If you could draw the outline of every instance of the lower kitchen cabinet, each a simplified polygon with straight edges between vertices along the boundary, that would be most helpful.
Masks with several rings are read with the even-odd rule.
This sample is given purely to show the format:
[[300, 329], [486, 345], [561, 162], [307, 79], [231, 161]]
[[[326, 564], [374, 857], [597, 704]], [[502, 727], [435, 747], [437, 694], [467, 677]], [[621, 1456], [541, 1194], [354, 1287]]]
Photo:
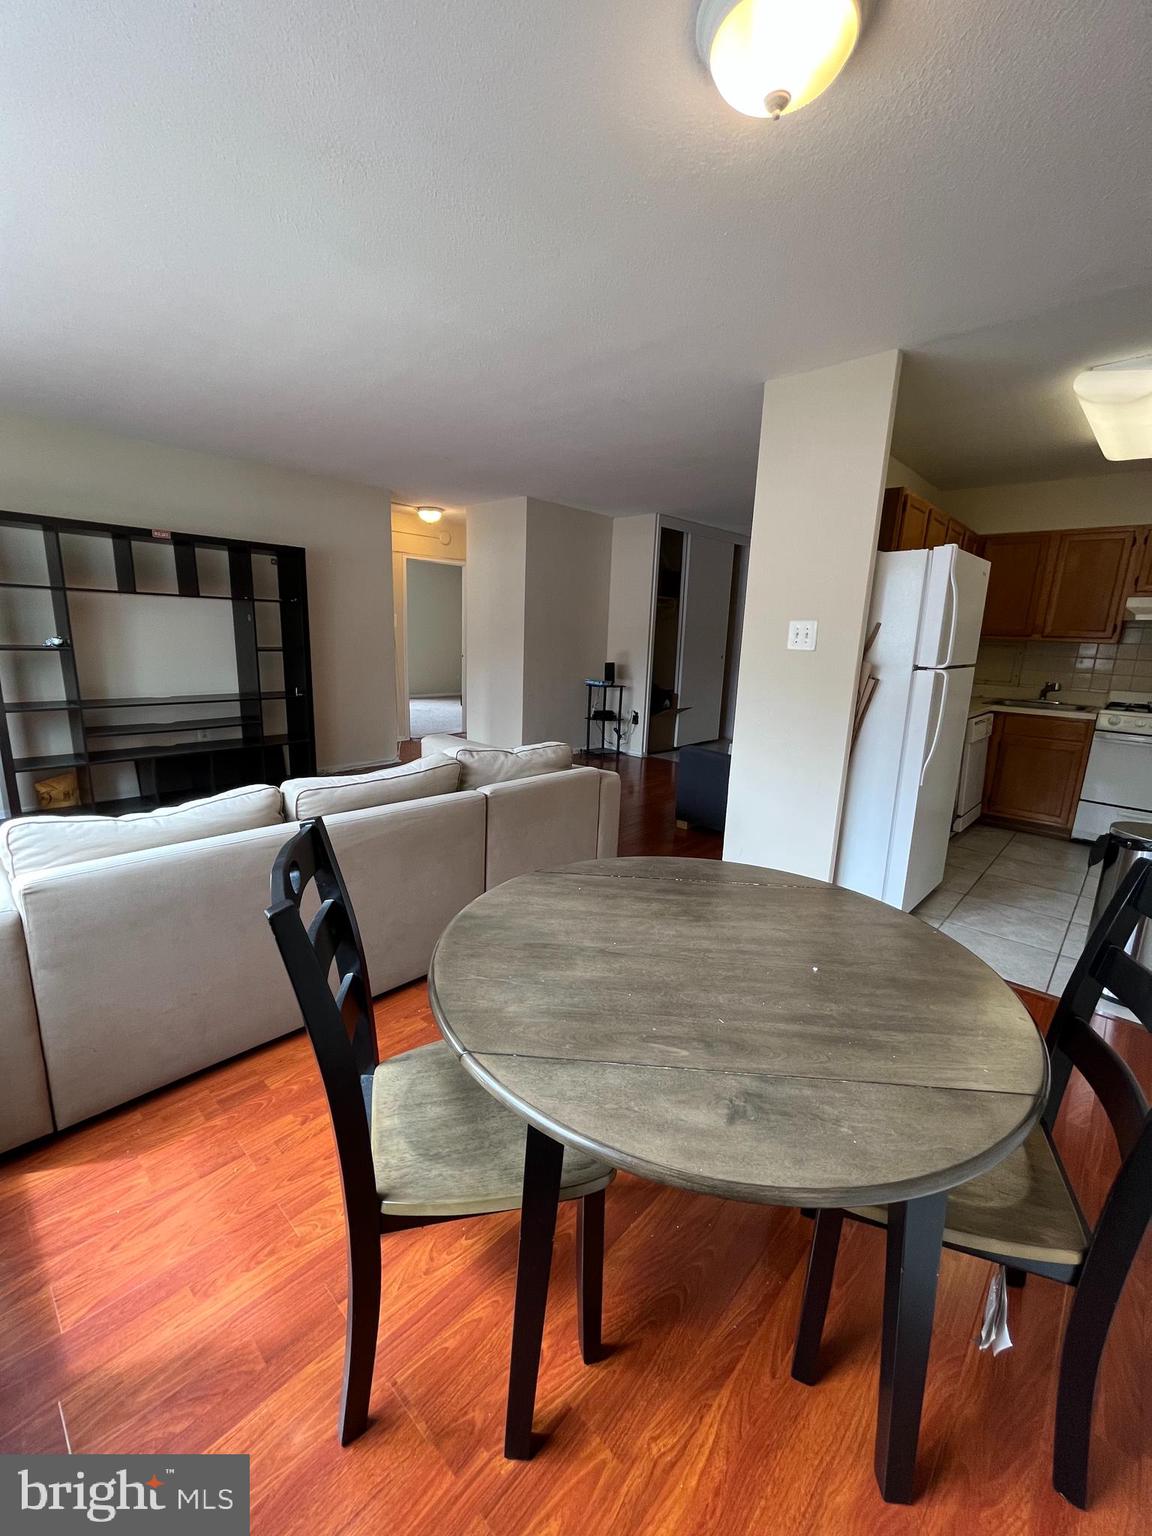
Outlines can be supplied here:
[[1060, 832], [1071, 832], [1092, 739], [1092, 719], [1049, 718], [1037, 715], [997, 713], [989, 753], [983, 805], [984, 817]]

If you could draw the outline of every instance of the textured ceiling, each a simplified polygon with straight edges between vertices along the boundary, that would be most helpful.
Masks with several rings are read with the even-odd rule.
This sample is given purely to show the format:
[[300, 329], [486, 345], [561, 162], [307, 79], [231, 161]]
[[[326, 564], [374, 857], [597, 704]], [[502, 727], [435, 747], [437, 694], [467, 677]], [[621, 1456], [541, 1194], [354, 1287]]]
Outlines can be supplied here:
[[849, 70], [822, 100], [777, 124], [740, 118], [722, 103], [693, 54], [693, 0], [134, 0], [8, 0], [0, 17], [0, 115], [5, 141], [0, 288], [0, 399], [10, 408], [72, 416], [138, 435], [253, 456], [392, 486], [402, 497], [450, 503], [519, 492], [604, 510], [661, 509], [723, 521], [746, 521], [754, 476], [761, 381], [767, 376], [1018, 319], [1152, 279], [1152, 14], [1147, 0], [880, 0]]
[[1088, 367], [1152, 352], [1152, 286], [1143, 286], [1040, 314], [1020, 321], [941, 340], [905, 355], [893, 439], [893, 453], [942, 489], [1127, 471], [1148, 465], [1105, 461], [1071, 387], [1076, 374]]

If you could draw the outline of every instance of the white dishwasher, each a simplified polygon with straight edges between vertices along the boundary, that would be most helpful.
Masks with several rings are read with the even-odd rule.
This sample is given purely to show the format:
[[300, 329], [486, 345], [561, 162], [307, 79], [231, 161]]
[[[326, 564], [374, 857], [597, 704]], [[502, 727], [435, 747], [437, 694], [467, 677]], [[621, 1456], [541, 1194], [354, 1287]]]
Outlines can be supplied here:
[[958, 833], [978, 819], [981, 813], [987, 759], [994, 718], [992, 711], [970, 717], [966, 727], [952, 831]]

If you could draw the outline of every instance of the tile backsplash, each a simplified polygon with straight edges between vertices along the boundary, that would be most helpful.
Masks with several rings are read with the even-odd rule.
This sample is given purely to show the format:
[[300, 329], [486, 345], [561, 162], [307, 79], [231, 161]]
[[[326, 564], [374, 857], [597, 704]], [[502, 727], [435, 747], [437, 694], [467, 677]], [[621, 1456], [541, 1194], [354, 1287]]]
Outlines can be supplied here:
[[1152, 623], [1127, 623], [1117, 643], [1038, 640], [1016, 641], [985, 641], [981, 644], [975, 670], [975, 693], [983, 696], [994, 690], [1005, 697], [1035, 698], [1048, 680], [1061, 683], [1061, 701], [1100, 707], [1119, 694], [1152, 694]]

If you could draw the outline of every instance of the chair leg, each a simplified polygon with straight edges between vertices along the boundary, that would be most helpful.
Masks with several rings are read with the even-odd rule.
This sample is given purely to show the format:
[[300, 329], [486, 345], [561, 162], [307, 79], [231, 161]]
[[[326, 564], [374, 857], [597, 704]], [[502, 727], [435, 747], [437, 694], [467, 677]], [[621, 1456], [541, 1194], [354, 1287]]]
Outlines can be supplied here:
[[813, 1386], [818, 1379], [820, 1346], [833, 1279], [844, 1216], [841, 1210], [828, 1209], [817, 1212], [809, 1255], [803, 1300], [796, 1338], [791, 1373], [794, 1379]]
[[587, 1364], [595, 1363], [603, 1357], [602, 1334], [603, 1274], [605, 1214], [605, 1190], [601, 1190], [580, 1199], [577, 1210], [577, 1296], [579, 1337], [582, 1359]]
[[341, 1445], [348, 1445], [362, 1434], [367, 1427], [378, 1334], [381, 1286], [381, 1247], [379, 1230], [367, 1229], [363, 1231], [349, 1231], [348, 1252], [348, 1296], [344, 1371], [339, 1420], [339, 1437]]
[[880, 1385], [874, 1468], [882, 1496], [889, 1503], [913, 1502], [918, 1436], [934, 1314], [947, 1198], [943, 1193], [889, 1206], [888, 1215]]
[[1090, 1262], [1077, 1285], [1063, 1342], [1057, 1398], [1053, 1456], [1053, 1486], [1068, 1502], [1081, 1509], [1088, 1509], [1088, 1476], [1094, 1396], [1099, 1366], [1112, 1318], [1127, 1275], [1128, 1263], [1093, 1267]]
[[529, 1125], [527, 1129], [514, 1318], [507, 1406], [504, 1455], [507, 1459], [528, 1460], [532, 1455], [532, 1426], [563, 1160], [563, 1146]]
[[1027, 1278], [1027, 1272], [1020, 1269], [1007, 1266], [1005, 1272], [1007, 1285], [1012, 1288], [1024, 1288]]

